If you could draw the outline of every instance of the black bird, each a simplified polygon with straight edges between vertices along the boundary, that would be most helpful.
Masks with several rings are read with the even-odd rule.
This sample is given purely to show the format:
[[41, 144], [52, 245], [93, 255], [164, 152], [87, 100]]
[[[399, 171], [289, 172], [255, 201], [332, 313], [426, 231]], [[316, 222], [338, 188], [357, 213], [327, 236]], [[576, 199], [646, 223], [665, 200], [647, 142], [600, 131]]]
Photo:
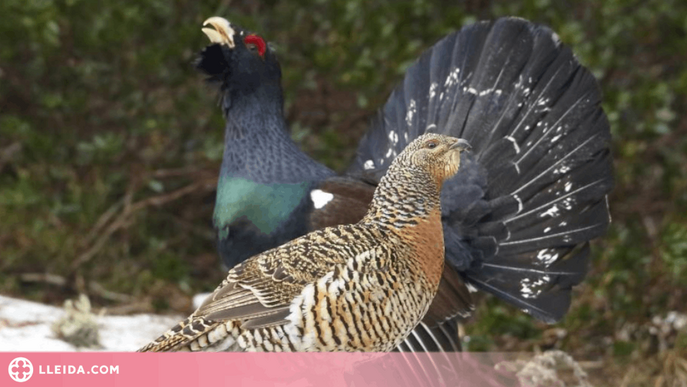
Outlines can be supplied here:
[[396, 155], [421, 134], [432, 132], [463, 138], [472, 145], [472, 152], [463, 155], [461, 171], [445, 183], [441, 194], [446, 263], [440, 288], [424, 320], [398, 349], [402, 351], [457, 351], [455, 317], [468, 315], [473, 307], [469, 291], [484, 290], [550, 324], [561, 319], [570, 307], [571, 288], [584, 280], [590, 251], [589, 241], [604, 234], [610, 221], [606, 196], [613, 186], [609, 123], [600, 105], [601, 95], [597, 82], [550, 29], [515, 17], [475, 23], [447, 36], [423, 53], [393, 92], [359, 144], [357, 156], [347, 171], [340, 176], [301, 152], [291, 139], [284, 117], [280, 67], [274, 52], [264, 39], [215, 16], [205, 21], [215, 29], [203, 29], [212, 42], [200, 55], [196, 67], [220, 88], [222, 110], [226, 119], [224, 156], [220, 174], [214, 218], [220, 254], [227, 267], [319, 228], [358, 222], [366, 213], [375, 188]]

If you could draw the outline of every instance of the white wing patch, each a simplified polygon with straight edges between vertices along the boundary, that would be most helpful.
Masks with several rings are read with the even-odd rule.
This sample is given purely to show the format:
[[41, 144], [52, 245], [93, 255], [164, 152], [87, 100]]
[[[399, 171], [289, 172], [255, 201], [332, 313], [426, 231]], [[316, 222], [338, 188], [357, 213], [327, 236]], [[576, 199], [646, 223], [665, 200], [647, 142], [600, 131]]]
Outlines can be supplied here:
[[330, 202], [335, 196], [331, 193], [325, 192], [321, 190], [317, 189], [311, 191], [310, 194], [315, 209], [320, 209]]

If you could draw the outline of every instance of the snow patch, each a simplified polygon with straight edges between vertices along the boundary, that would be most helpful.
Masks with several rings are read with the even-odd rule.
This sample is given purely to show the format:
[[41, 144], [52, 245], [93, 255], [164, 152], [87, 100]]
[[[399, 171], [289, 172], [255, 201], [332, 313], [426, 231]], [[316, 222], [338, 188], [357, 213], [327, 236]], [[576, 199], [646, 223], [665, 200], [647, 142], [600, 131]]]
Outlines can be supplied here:
[[[82, 350], [56, 337], [52, 331], [51, 327], [54, 322], [64, 317], [65, 311], [61, 308], [18, 299], [0, 296], [0, 343], [2, 343], [2, 351], [40, 352], [73, 352]], [[95, 316], [99, 329], [100, 343], [103, 347], [96, 351], [104, 351], [125, 352], [134, 351], [146, 344], [179, 322], [184, 317], [180, 316], [162, 316], [147, 314], [139, 314], [128, 316]]]
[[192, 299], [193, 309], [198, 309], [202, 304], [212, 293], [200, 293], [195, 295]]

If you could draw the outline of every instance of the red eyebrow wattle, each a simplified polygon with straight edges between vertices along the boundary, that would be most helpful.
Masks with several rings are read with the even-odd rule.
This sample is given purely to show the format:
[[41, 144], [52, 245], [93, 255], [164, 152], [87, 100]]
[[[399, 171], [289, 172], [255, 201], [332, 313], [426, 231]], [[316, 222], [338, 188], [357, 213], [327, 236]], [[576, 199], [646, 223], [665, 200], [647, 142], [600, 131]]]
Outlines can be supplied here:
[[244, 41], [247, 44], [254, 44], [257, 48], [260, 56], [264, 56], [264, 54], [266, 50], [266, 44], [264, 40], [260, 37], [256, 35], [252, 34], [254, 35], [247, 35]]

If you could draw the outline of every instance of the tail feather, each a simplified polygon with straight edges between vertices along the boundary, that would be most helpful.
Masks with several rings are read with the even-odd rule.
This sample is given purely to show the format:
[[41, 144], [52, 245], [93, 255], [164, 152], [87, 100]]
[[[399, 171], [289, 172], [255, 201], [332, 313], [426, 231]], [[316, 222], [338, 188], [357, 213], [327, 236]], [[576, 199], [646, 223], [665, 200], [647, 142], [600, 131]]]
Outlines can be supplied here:
[[[408, 354], [403, 359], [402, 364], [398, 364], [396, 368], [407, 375], [408, 380], [418, 381], [419, 383], [409, 383], [409, 385], [452, 385], [459, 380], [461, 374], [460, 365], [450, 353], [459, 352], [461, 348], [456, 326], [456, 321], [453, 319], [434, 326], [421, 322], [411, 333], [394, 351]], [[429, 352], [442, 354], [422, 359], [416, 359], [413, 353]]]
[[408, 71], [404, 80], [394, 91], [359, 146], [357, 157], [348, 173], [381, 177], [395, 155], [416, 137], [429, 131], [465, 138], [472, 145], [473, 153], [465, 155], [459, 173], [443, 187], [442, 200], [447, 261], [473, 286], [496, 295], [545, 321], [552, 322], [561, 319], [569, 306], [571, 288], [584, 279], [589, 251], [588, 242], [604, 233], [610, 221], [605, 197], [613, 186], [609, 125], [600, 105], [600, 90], [593, 76], [583, 67], [550, 29], [515, 18], [504, 18], [491, 23], [476, 23], [446, 37], [425, 53]]
[[411, 334], [407, 337], [405, 341], [398, 346], [397, 351], [404, 352], [459, 352], [461, 347], [456, 327], [456, 319], [451, 320], [431, 326], [422, 321]]
[[[539, 253], [533, 256], [527, 253], [511, 256], [503, 256], [483, 265], [480, 269], [479, 275], [470, 276], [471, 283], [482, 290], [489, 292], [511, 303], [532, 315], [546, 322], [554, 322], [553, 316], [564, 316], [570, 304], [570, 288], [582, 281], [586, 273], [586, 268], [590, 250], [587, 242], [580, 246], [574, 247], [563, 247], [540, 250], [545, 253]], [[532, 261], [550, 261], [548, 266], [543, 264], [538, 270]]]

